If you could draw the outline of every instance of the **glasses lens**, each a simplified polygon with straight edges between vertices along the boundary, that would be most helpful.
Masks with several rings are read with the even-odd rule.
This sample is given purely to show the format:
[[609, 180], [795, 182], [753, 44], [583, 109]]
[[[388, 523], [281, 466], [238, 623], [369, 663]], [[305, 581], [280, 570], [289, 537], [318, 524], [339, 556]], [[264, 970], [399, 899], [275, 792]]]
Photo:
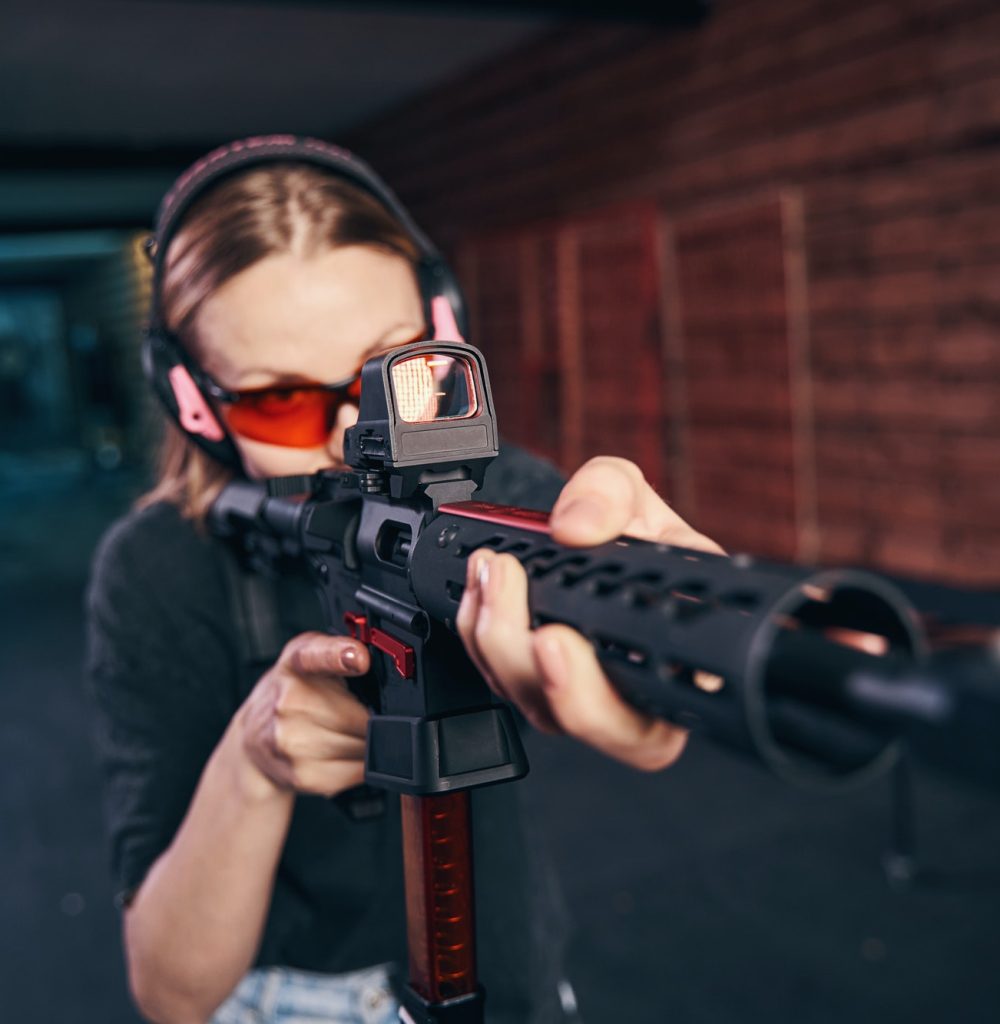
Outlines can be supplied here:
[[443, 354], [428, 354], [401, 360], [392, 365], [391, 374], [396, 405], [400, 416], [405, 422], [417, 423], [469, 418], [477, 414], [478, 403], [471, 367], [465, 360]]
[[237, 401], [224, 405], [222, 411], [228, 425], [233, 431], [248, 439], [282, 446], [307, 448], [318, 447], [325, 444], [336, 421], [338, 412], [346, 401], [356, 401], [360, 390], [360, 379], [345, 389], [336, 391], [319, 388], [283, 389], [265, 389], [240, 395]]

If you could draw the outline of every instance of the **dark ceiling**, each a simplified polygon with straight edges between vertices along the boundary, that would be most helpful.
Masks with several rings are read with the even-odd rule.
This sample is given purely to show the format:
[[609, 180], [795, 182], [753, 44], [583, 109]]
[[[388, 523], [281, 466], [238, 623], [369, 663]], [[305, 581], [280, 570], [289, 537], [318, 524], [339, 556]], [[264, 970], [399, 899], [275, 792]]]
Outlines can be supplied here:
[[54, 146], [159, 149], [210, 144], [227, 137], [262, 131], [344, 133], [417, 93], [447, 81], [553, 26], [553, 15], [518, 10], [508, 15], [380, 5], [167, 0], [43, 0], [32, 4], [4, 3], [0, 18], [0, 92], [5, 98], [0, 114], [0, 136], [5, 146]]
[[0, 233], [146, 225], [156, 201], [180, 168], [209, 147], [243, 135], [282, 131], [340, 139], [366, 122], [568, 23], [583, 19], [642, 20], [658, 27], [688, 20], [704, 0], [672, 0], [655, 6], [640, 2], [435, 2], [356, 3], [310, 0], [1, 0], [0, 15]]

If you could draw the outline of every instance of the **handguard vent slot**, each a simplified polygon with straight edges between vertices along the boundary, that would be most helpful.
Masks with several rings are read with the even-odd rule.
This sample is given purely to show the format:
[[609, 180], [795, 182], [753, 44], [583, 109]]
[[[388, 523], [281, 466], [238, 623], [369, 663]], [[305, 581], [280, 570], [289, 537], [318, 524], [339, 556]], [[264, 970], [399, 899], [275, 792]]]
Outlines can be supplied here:
[[744, 615], [750, 615], [759, 606], [760, 600], [759, 595], [751, 591], [737, 591], [729, 591], [719, 595], [718, 602], [721, 606], [732, 608]]
[[632, 608], [639, 610], [654, 607], [662, 603], [666, 598], [664, 586], [665, 579], [661, 573], [647, 572], [636, 575], [622, 582], [622, 597]]
[[546, 565], [540, 564], [533, 564], [529, 571], [533, 578], [539, 578], [560, 572], [559, 584], [563, 586], [571, 586], [580, 575], [572, 570], [587, 565], [589, 560], [586, 556], [570, 555], [556, 560]]
[[531, 552], [521, 559], [522, 564], [529, 578], [538, 579], [545, 575], [553, 566], [552, 559], [556, 559], [559, 553], [555, 548], [544, 546], [535, 551]]
[[649, 655], [642, 649], [624, 644], [612, 637], [598, 634], [594, 634], [592, 638], [597, 648], [599, 656], [603, 658], [608, 658], [638, 667], [644, 667], [649, 661]]
[[679, 622], [689, 622], [712, 610], [714, 602], [710, 587], [702, 581], [694, 580], [685, 580], [671, 589], [669, 595], [671, 599], [667, 607], [672, 618]]
[[475, 551], [485, 547], [496, 549], [501, 548], [504, 543], [505, 538], [499, 535], [495, 535], [487, 539], [481, 541], [477, 541], [473, 544], [462, 544], [457, 547], [456, 552], [456, 556], [462, 558], [466, 558]]
[[594, 595], [601, 597], [609, 597], [617, 593], [621, 588], [623, 584], [621, 580], [615, 579], [607, 579], [595, 578], [592, 585]]
[[516, 541], [500, 549], [502, 552], [516, 556], [524, 553], [530, 550], [531, 544], [526, 541]]

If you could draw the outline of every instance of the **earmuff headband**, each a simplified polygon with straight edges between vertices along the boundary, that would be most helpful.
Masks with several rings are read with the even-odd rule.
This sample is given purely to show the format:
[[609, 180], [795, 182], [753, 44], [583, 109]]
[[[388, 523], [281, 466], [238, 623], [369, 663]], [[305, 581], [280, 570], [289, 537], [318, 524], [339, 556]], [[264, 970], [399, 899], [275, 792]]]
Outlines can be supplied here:
[[290, 135], [274, 135], [246, 138], [216, 149], [202, 157], [179, 177], [161, 201], [156, 217], [154, 235], [146, 247], [153, 262], [153, 296], [150, 320], [150, 328], [163, 329], [159, 298], [167, 251], [183, 217], [196, 199], [226, 176], [259, 165], [280, 162], [296, 162], [313, 164], [349, 181], [374, 197], [395, 217], [420, 250], [422, 260], [432, 268], [444, 262], [440, 252], [416, 223], [395, 194], [367, 163], [345, 149], [313, 138]]

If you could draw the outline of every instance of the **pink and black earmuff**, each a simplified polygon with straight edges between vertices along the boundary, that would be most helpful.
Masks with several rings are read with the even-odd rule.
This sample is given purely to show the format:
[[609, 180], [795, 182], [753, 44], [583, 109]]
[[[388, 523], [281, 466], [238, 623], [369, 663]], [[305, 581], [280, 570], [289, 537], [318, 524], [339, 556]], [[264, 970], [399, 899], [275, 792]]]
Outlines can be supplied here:
[[427, 324], [433, 325], [434, 337], [439, 340], [462, 340], [466, 332], [466, 314], [461, 289], [442, 256], [393, 193], [366, 163], [342, 148], [312, 138], [287, 135], [273, 135], [243, 139], [218, 148], [196, 162], [180, 176], [162, 200], [156, 218], [154, 233], [146, 245], [153, 267], [151, 307], [143, 347], [143, 365], [146, 376], [169, 415], [191, 439], [214, 458], [237, 469], [242, 469], [239, 453], [200, 381], [202, 376], [196, 363], [167, 329], [161, 306], [161, 290], [167, 250], [191, 204], [222, 178], [260, 164], [287, 162], [314, 164], [358, 186], [378, 200], [404, 228], [420, 252], [418, 273]]

